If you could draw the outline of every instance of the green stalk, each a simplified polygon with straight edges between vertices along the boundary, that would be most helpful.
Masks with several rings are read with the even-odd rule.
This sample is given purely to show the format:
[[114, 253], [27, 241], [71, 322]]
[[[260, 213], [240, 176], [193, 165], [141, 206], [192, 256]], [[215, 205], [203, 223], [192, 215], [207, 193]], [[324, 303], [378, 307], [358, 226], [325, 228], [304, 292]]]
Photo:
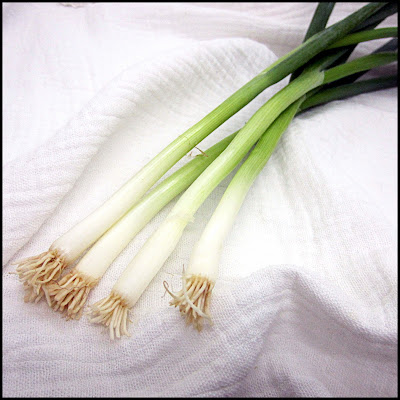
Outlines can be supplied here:
[[381, 8], [376, 12], [371, 15], [354, 29], [353, 28], [352, 32], [356, 32], [375, 28], [379, 24], [388, 17], [398, 12], [398, 5], [396, 0], [395, 2], [391, 2], [387, 3]]
[[[313, 89], [289, 107], [282, 113], [262, 136], [249, 156], [235, 175], [223, 196], [221, 202], [226, 198], [232, 196], [243, 199], [255, 178], [265, 165], [276, 146], [281, 136], [294, 117], [302, 111], [332, 101], [354, 96], [360, 94], [397, 86], [398, 80], [397, 76], [387, 77], [367, 80], [324, 90], [308, 98], [309, 93], [313, 92]], [[225, 207], [221, 207], [221, 210], [226, 209]]]
[[324, 73], [317, 70], [306, 72], [276, 94], [269, 100], [254, 114], [227, 148], [204, 172], [189, 188], [177, 203], [176, 208], [180, 213], [193, 215], [198, 208], [213, 190], [236, 166], [279, 114], [283, 111], [291, 104], [309, 91], [323, 83]]
[[[359, 32], [365, 30], [371, 30], [375, 28], [388, 17], [393, 14], [397, 13], [397, 1], [392, 3], [388, 3], [376, 12], [369, 17], [362, 23], [356, 28], [351, 31], [352, 33]], [[334, 66], [339, 65], [345, 63], [348, 59], [354, 50], [356, 48], [357, 44], [347, 46], [345, 53], [332, 65]], [[358, 75], [356, 74], [342, 81], [337, 81], [336, 84], [338, 85], [354, 81], [365, 72], [363, 72]], [[387, 51], [394, 51], [397, 47], [393, 48], [389, 48], [385, 49], [385, 45], [376, 50], [373, 53]]]
[[350, 32], [359, 24], [367, 18], [383, 7], [387, 3], [369, 3], [369, 4], [340, 21], [318, 33], [311, 37], [295, 49], [283, 56], [269, 67], [257, 76], [270, 75], [271, 84], [276, 83], [305, 64], [324, 49]]
[[[381, 8], [373, 13], [363, 22], [356, 27], [351, 31], [352, 33], [357, 32], [364, 30], [374, 29], [378, 25], [389, 16], [397, 12], [397, 4], [391, 3], [387, 3]], [[346, 53], [341, 56], [335, 63], [335, 65], [339, 65], [346, 62], [354, 50], [357, 44], [347, 46]], [[313, 25], [313, 20], [316, 19], [315, 29], [316, 31], [318, 25], [321, 30], [326, 26], [323, 26], [324, 18], [316, 14], [318, 10], [318, 6], [311, 22]], [[291, 79], [292, 80], [299, 75], [304, 68], [308, 66], [306, 64], [297, 70], [292, 74]], [[328, 3], [321, 3], [326, 4], [325, 8], [329, 9]], [[307, 36], [306, 34], [306, 38], [303, 40], [306, 40]]]
[[[239, 169], [228, 186], [221, 200], [222, 203], [224, 198], [235, 197], [235, 201], [239, 201], [241, 203], [255, 179], [264, 167], [274, 150], [282, 135], [290, 123], [297, 113], [306, 96], [304, 94], [300, 99], [293, 103], [277, 117], [273, 123], [261, 137], [248, 157]], [[220, 207], [223, 214], [224, 207]]]
[[[268, 87], [278, 82], [308, 61], [331, 44], [343, 37], [360, 23], [385, 5], [385, 3], [369, 3], [369, 4], [328, 28], [310, 38], [300, 46], [278, 60], [273, 64], [250, 81], [199, 122], [187, 131], [172, 143], [165, 149], [180, 147], [185, 145], [185, 150], [181, 153], [185, 154], [192, 148], [187, 142], [196, 144], [243, 107], [251, 100]], [[161, 155], [164, 151], [149, 163], [163, 162]], [[174, 159], [172, 165], [178, 160]], [[173, 144], [179, 140], [179, 144]]]
[[334, 7], [335, 2], [319, 2], [309, 26], [304, 39], [303, 42], [307, 40], [314, 35], [325, 29], [327, 23]]
[[[335, 2], [320, 2], [316, 8], [308, 29], [304, 38], [303, 43], [311, 37], [316, 34], [325, 29], [326, 25], [335, 4]], [[300, 75], [303, 69], [304, 68], [299, 68], [291, 74], [290, 82]]]
[[[365, 70], [354, 74], [352, 74], [342, 79], [335, 81], [327, 86], [327, 87], [331, 87], [338, 86], [351, 83], [354, 82], [366, 73], [369, 71]], [[375, 54], [385, 52], [392, 52], [397, 50], [398, 46], [398, 39], [394, 38], [377, 49], [372, 52], [372, 54]], [[324, 88], [323, 86], [321, 89]]]
[[398, 86], [398, 78], [396, 74], [392, 76], [365, 80], [342, 85], [322, 90], [314, 95], [309, 97], [301, 104], [300, 109], [301, 111], [333, 101], [343, 99], [365, 93], [381, 90]]
[[330, 49], [356, 44], [363, 42], [379, 39], [393, 37], [398, 37], [398, 27], [387, 27], [389, 28], [372, 29], [374, 30], [363, 31], [351, 34], [348, 35], [339, 40], [328, 47], [327, 50]]
[[397, 52], [383, 52], [385, 53], [372, 54], [359, 58], [338, 66], [332, 68], [325, 71], [325, 76], [323, 84], [326, 84], [338, 80], [347, 76], [361, 71], [365, 71], [397, 61]]

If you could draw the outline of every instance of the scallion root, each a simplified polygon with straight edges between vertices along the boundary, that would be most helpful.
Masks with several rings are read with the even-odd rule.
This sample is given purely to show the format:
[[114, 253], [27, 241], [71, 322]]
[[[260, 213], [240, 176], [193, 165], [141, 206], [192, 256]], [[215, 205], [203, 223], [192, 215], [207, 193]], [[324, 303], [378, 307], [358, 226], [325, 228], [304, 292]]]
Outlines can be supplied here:
[[64, 259], [58, 254], [57, 250], [50, 250], [36, 256], [27, 258], [13, 263], [14, 265], [18, 264], [16, 272], [23, 283], [26, 294], [24, 298], [25, 302], [38, 302], [44, 295], [49, 303], [50, 300], [45, 286], [51, 281], [58, 279], [65, 267]]
[[25, 292], [24, 301], [27, 302], [32, 302], [37, 303], [45, 296], [46, 299], [49, 305], [50, 307], [51, 305], [51, 299], [46, 285], [41, 286], [38, 292], [37, 288], [32, 286], [25, 282], [24, 283], [24, 288]]
[[109, 328], [110, 337], [113, 341], [115, 337], [119, 338], [123, 335], [130, 337], [131, 336], [128, 331], [128, 323], [131, 322], [128, 317], [129, 309], [130, 309], [124, 299], [118, 294], [112, 291], [109, 296], [92, 305], [89, 320], [92, 323], [102, 324]]
[[205, 277], [197, 275], [185, 276], [185, 274], [182, 278], [183, 283], [182, 290], [175, 294], [174, 294], [169, 290], [166, 282], [164, 282], [164, 286], [167, 291], [174, 299], [170, 301], [170, 305], [178, 307], [182, 316], [186, 316], [186, 324], [191, 324], [200, 332], [203, 327], [203, 322], [204, 318], [211, 322], [211, 317], [209, 313], [209, 305], [211, 294], [215, 284], [214, 282]]
[[95, 279], [75, 269], [67, 274], [58, 282], [54, 282], [48, 285], [48, 292], [51, 297], [53, 310], [63, 313], [67, 320], [72, 319], [80, 319], [88, 296], [92, 288], [97, 284], [98, 280]]

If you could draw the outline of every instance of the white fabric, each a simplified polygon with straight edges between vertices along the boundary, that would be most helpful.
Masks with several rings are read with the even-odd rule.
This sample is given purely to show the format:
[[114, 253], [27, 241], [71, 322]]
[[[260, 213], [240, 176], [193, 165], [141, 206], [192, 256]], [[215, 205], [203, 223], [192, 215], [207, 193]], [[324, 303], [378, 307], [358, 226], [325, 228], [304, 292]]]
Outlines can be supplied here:
[[[55, 239], [90, 213], [167, 144], [278, 57], [301, 43], [316, 3], [3, 3], [4, 100], [3, 167], [3, 391], [4, 397], [153, 397], [194, 396], [222, 397], [291, 396], [396, 396], [397, 392], [397, 210], [397, 88], [326, 105], [297, 117], [285, 134], [269, 162], [252, 187], [225, 246], [211, 306], [214, 323], [200, 334], [185, 325], [177, 310], [170, 308], [161, 283], [165, 280], [177, 291], [183, 266], [187, 264], [193, 246], [222, 195], [232, 174], [216, 189], [199, 210], [176, 249], [132, 311], [131, 337], [112, 343], [101, 327], [89, 324], [86, 319], [66, 322], [44, 304], [23, 304], [23, 290], [9, 263], [45, 251]], [[121, 272], [172, 207], [171, 203], [139, 234], [112, 265], [89, 299], [89, 305], [106, 296]], [[255, 110], [284, 84], [286, 79], [262, 94], [198, 146], [203, 150], [246, 122]], [[334, 22], [359, 7], [360, 3], [337, 3], [330, 22]], [[365, 54], [382, 42], [361, 44], [355, 54]], [[397, 24], [393, 16], [381, 26]], [[188, 155], [172, 171], [188, 160]]]

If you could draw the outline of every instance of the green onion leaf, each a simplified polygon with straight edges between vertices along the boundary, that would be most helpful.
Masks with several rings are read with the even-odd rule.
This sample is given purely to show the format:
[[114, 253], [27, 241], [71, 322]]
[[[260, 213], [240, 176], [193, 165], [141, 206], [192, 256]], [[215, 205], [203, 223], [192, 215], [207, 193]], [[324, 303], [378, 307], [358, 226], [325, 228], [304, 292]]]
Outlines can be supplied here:
[[377, 91], [398, 86], [398, 78], [396, 74], [391, 76], [371, 79], [346, 84], [326, 89], [320, 91], [314, 95], [307, 98], [301, 105], [300, 109], [303, 111], [329, 102], [346, 98], [369, 92]]
[[383, 53], [371, 54], [351, 61], [341, 65], [332, 68], [325, 71], [324, 85], [326, 84], [361, 71], [365, 71], [397, 61], [397, 52], [385, 52]]
[[336, 42], [327, 48], [330, 49], [356, 44], [362, 42], [384, 38], [393, 37], [398, 37], [398, 27], [389, 27], [387, 28], [383, 28], [364, 31], [359, 32], [348, 35]]

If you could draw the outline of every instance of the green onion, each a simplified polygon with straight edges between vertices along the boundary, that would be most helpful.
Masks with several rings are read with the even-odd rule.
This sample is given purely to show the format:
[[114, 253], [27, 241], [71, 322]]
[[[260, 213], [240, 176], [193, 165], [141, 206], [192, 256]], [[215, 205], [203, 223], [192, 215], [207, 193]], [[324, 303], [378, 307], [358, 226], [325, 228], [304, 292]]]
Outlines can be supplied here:
[[50, 284], [38, 295], [32, 290], [26, 301], [38, 301], [45, 294], [50, 307], [57, 311], [64, 312], [67, 319], [80, 319], [83, 307], [90, 292], [97, 284], [113, 261], [150, 220], [166, 205], [174, 198], [183, 191], [215, 160], [234, 138], [237, 131], [219, 142], [202, 154], [197, 156], [162, 182], [148, 194], [119, 221], [99, 239], [72, 270], [58, 281]]
[[[303, 43], [257, 75], [202, 119], [167, 146], [100, 207], [54, 242], [47, 252], [18, 262], [17, 272], [26, 290], [25, 300], [36, 302], [45, 297], [50, 307], [63, 313], [69, 319], [79, 319], [89, 294], [114, 260], [140, 230], [167, 204], [180, 193], [186, 190], [159, 227], [139, 251], [114, 285], [109, 296], [93, 305], [91, 321], [109, 326], [111, 338], [129, 335], [127, 327], [129, 309], [133, 307], [176, 246], [185, 228], [201, 205], [215, 188], [240, 162], [255, 144], [254, 149], [235, 175], [193, 253], [189, 267], [183, 278], [183, 290], [176, 295], [167, 290], [174, 298], [172, 302], [200, 330], [202, 326], [202, 318], [210, 319], [208, 307], [218, 268], [218, 260], [223, 241], [251, 185], [268, 160], [281, 136], [295, 115], [308, 108], [339, 98], [393, 86], [394, 79], [371, 80], [333, 87], [346, 78], [352, 79], [362, 72], [397, 60], [397, 53], [393, 52], [390, 45], [383, 51], [344, 64], [356, 43], [379, 38], [397, 36], [397, 28], [372, 29], [394, 11], [394, 7], [386, 3], [371, 3], [326, 29], [325, 27], [335, 3], [319, 3]], [[144, 197], [146, 191], [189, 151], [264, 90], [291, 74], [291, 82], [265, 103], [239, 131], [226, 138], [170, 176]], [[94, 243], [95, 244], [69, 273], [61, 277], [63, 270], [74, 262]]]
[[278, 82], [303, 65], [323, 50], [353, 30], [360, 24], [386, 5], [378, 2], [368, 4], [339, 22], [313, 36], [297, 48], [278, 60], [238, 90], [200, 121], [177, 138], [148, 163], [110, 198], [91, 214], [55, 241], [45, 253], [16, 262], [18, 266], [16, 271], [29, 294], [34, 290], [39, 297], [42, 288], [60, 277], [63, 270], [77, 259], [134, 205], [138, 202], [151, 186], [156, 182], [177, 162], [189, 151], [219, 126], [246, 105], [265, 89]]
[[59, 238], [50, 246], [49, 250], [36, 256], [18, 261], [14, 264], [19, 264], [16, 271], [29, 294], [33, 289], [39, 296], [42, 287], [59, 278], [63, 270], [77, 259], [134, 205], [138, 202], [151, 186], [156, 182], [177, 162], [189, 151], [218, 127], [252, 100], [265, 89], [281, 80], [306, 63], [320, 52], [350, 32], [384, 6], [386, 4], [377, 2], [368, 4], [339, 22], [313, 36], [297, 48], [278, 60], [238, 90], [200, 121], [177, 138], [148, 163], [109, 199], [90, 215]]

